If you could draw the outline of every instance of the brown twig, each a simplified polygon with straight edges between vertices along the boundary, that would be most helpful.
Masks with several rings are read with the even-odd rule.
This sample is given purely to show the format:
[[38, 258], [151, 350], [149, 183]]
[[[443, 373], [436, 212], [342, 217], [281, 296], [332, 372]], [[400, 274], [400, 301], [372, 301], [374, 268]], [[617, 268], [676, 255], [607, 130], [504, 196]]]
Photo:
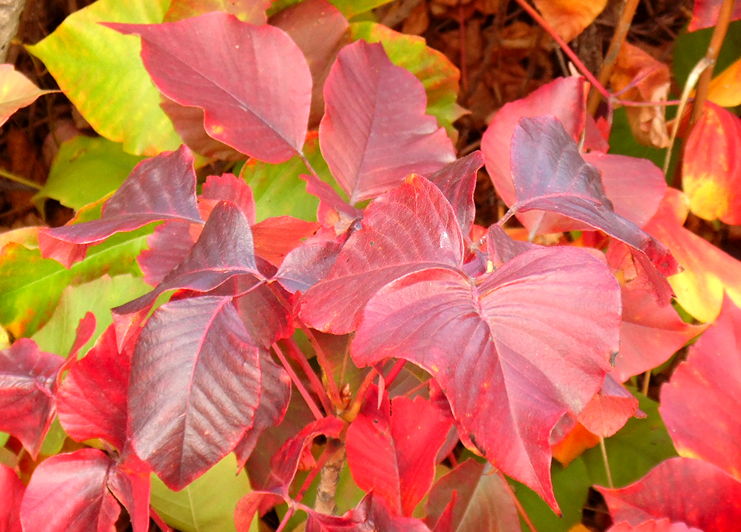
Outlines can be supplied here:
[[330, 444], [340, 446], [337, 450], [327, 461], [321, 469], [320, 480], [317, 489], [315, 508], [317, 512], [325, 514], [334, 514], [336, 511], [335, 497], [340, 478], [340, 474], [346, 458], [346, 453], [344, 444], [338, 440], [331, 440]]
[[[618, 57], [620, 49], [625, 40], [639, 2], [639, 0], [624, 0], [621, 17], [608, 49], [606, 56], [597, 78], [603, 87], [606, 85], [610, 78]], [[590, 91], [587, 106], [587, 110], [591, 115], [595, 115], [602, 98], [602, 94], [593, 86]]]

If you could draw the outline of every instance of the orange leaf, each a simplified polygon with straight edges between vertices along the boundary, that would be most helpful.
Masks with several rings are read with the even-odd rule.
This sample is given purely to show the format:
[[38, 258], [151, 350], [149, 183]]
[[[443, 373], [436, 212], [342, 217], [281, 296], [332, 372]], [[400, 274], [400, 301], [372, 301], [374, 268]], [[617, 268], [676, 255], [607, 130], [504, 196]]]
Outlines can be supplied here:
[[535, 5], [545, 19], [566, 42], [570, 41], [580, 34], [586, 27], [590, 25], [603, 10], [607, 4], [607, 0], [534, 0]]
[[39, 89], [22, 74], [14, 70], [13, 65], [3, 63], [0, 67], [0, 125], [4, 124], [7, 119], [19, 109], [28, 105], [35, 101], [38, 97], [46, 93], [53, 92]]
[[718, 316], [723, 299], [723, 289], [737, 305], [741, 305], [741, 262], [740, 262], [682, 226], [688, 211], [688, 201], [685, 194], [673, 188], [668, 188], [655, 216], [642, 228], [667, 246], [684, 270], [668, 279], [676, 295], [677, 300], [685, 310], [700, 321], [711, 322]]
[[732, 64], [721, 73], [713, 79], [709, 87], [708, 100], [722, 107], [733, 107], [741, 105], [741, 58]]
[[696, 124], [687, 140], [682, 170], [683, 176], [683, 188], [690, 200], [690, 208], [696, 215], [707, 220], [719, 219], [728, 224], [736, 225], [741, 223], [741, 124], [741, 119], [728, 111], [712, 103], [707, 103], [700, 119]]
[[551, 448], [553, 457], [561, 463], [565, 468], [572, 461], [588, 449], [593, 447], [599, 444], [600, 438], [586, 429], [582, 424], [576, 423], [572, 430], [558, 443]]

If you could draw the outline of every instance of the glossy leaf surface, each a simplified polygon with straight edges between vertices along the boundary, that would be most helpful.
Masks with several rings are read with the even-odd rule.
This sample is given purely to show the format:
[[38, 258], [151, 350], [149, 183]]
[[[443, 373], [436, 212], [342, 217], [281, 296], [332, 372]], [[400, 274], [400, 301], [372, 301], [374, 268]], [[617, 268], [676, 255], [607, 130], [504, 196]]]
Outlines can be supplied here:
[[[568, 411], [580, 412], [598, 389], [609, 367], [609, 356], [617, 350], [620, 319], [619, 287], [600, 262], [578, 249], [535, 249], [513, 259], [475, 285], [461, 273], [437, 268], [410, 274], [384, 287], [367, 304], [353, 344], [352, 357], [361, 367], [391, 356], [404, 358], [427, 369], [436, 379], [446, 393], [457, 421], [477, 448], [502, 471], [532, 487], [555, 508], [549, 471], [551, 457], [547, 440], [557, 421]], [[575, 304], [566, 286], [580, 285], [580, 303]]]
[[261, 373], [258, 351], [252, 344], [229, 298], [203, 297], [167, 303], [157, 310], [143, 329], [133, 355], [128, 401], [131, 436], [136, 453], [173, 489], [182, 489], [228, 454], [251, 426], [260, 400]]
[[452, 143], [433, 118], [425, 114], [426, 97], [421, 83], [409, 72], [392, 64], [381, 45], [358, 41], [342, 49], [326, 80], [324, 92], [326, 111], [320, 127], [320, 143], [323, 154], [334, 176], [353, 204], [379, 195], [398, 185], [411, 173], [427, 174], [438, 170], [455, 159]]
[[722, 311], [713, 324], [690, 349], [687, 360], [681, 364], [673, 374], [669, 383], [662, 387], [660, 411], [680, 455], [690, 458], [698, 458], [716, 465], [741, 482], [741, 420], [738, 415], [741, 410], [741, 398], [738, 393], [741, 388], [741, 310], [726, 296]]
[[[210, 136], [250, 156], [269, 163], [281, 163], [301, 152], [306, 134], [311, 94], [311, 74], [301, 51], [283, 31], [271, 26], [257, 26], [239, 21], [236, 17], [218, 11], [166, 25], [108, 25], [125, 34], [136, 34], [142, 36], [142, 60], [156, 86], [164, 95], [182, 105], [202, 108], [205, 112], [205, 128]], [[277, 55], [282, 59], [278, 63], [273, 60]]]

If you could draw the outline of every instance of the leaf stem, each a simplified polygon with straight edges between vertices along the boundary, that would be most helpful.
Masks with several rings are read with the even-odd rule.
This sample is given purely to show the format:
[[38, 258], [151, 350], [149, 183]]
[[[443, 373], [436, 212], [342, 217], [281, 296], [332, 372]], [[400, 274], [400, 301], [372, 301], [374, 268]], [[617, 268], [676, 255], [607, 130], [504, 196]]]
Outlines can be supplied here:
[[642, 387], [642, 391], [643, 395], [647, 397], [649, 392], [649, 387], [651, 376], [651, 370], [647, 370], [644, 374], [643, 382]]
[[294, 383], [315, 417], [318, 421], [325, 417], [321, 412], [316, 404], [288, 362], [276, 342], [271, 346], [278, 357]]
[[306, 167], [313, 176], [318, 179], [321, 180], [317, 173], [309, 161], [303, 153], [299, 153], [299, 156]]
[[508, 493], [514, 504], [520, 516], [532, 532], [538, 532], [527, 513], [512, 489], [503, 473], [500, 470], [496, 469], [497, 475], [502, 479], [505, 489]]
[[288, 349], [288, 354], [299, 364], [310, 382], [313, 390], [320, 400], [325, 411], [329, 414], [333, 413], [332, 403], [324, 387], [313, 369], [309, 363], [305, 355], [293, 338], [291, 337], [284, 340]]
[[0, 176], [33, 189], [38, 191], [44, 188], [39, 184], [33, 181], [27, 179], [23, 177], [19, 176], [0, 168]]
[[281, 532], [284, 530], [288, 523], [295, 513], [296, 509], [292, 506], [289, 506], [285, 515], [275, 532]]
[[[598, 75], [598, 80], [604, 87], [608, 83], [616, 63], [620, 49], [624, 42], [630, 27], [638, 5], [640, 0], [624, 0], [620, 20], [609, 47], [602, 66]], [[602, 98], [602, 96], [593, 86], [589, 94], [587, 105], [587, 112], [592, 115], [596, 113]]]
[[337, 451], [337, 447], [332, 445], [330, 440], [319, 457], [316, 461], [316, 465], [308, 474], [302, 485], [294, 498], [295, 501], [301, 502], [306, 492], [313, 482], [316, 477], [332, 454]]
[[608, 482], [608, 486], [612, 489], [614, 488], [611, 473], [605, 445], [604, 438], [600, 437], [600, 444], [601, 452], [604, 464]]
[[371, 369], [359, 387], [358, 391], [349, 407], [345, 411], [342, 416], [346, 421], [351, 422], [355, 419], [363, 403], [365, 394], [372, 383], [375, 377], [379, 375], [379, 373], [374, 366]]
[[406, 362], [406, 359], [398, 359], [394, 365], [390, 370], [387, 376], [384, 378], [386, 387], [390, 386], [395, 379], [399, 374], [403, 368]]
[[605, 98], [609, 100], [612, 96], [599, 81], [588, 69], [569, 46], [537, 11], [524, 0], [515, 0], [556, 42], [561, 48], [566, 55], [570, 58], [577, 68], [599, 93]]

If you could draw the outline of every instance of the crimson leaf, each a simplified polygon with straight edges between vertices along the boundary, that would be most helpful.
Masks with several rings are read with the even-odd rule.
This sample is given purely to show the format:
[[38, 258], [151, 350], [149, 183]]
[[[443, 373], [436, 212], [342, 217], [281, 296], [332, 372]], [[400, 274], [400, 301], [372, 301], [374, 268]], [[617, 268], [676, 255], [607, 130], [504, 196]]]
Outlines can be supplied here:
[[14, 471], [5, 465], [0, 463], [0, 491], [3, 495], [0, 499], [0, 530], [4, 532], [22, 532], [20, 517], [20, 508], [23, 496], [26, 488]]
[[134, 450], [171, 489], [180, 490], [215, 464], [233, 449], [251, 426], [260, 400], [261, 373], [258, 349], [254, 346], [229, 298], [201, 297], [171, 302], [160, 307], [153, 315], [142, 330], [133, 355], [128, 401], [130, 430]]
[[342, 49], [326, 81], [324, 91], [326, 110], [319, 131], [321, 150], [333, 175], [353, 204], [379, 195], [400, 184], [406, 176], [412, 173], [428, 174], [436, 171], [456, 159], [453, 146], [444, 129], [438, 127], [435, 118], [425, 114], [426, 96], [423, 85], [414, 75], [390, 61], [381, 44], [370, 44], [361, 40]]
[[364, 532], [368, 531], [387, 532], [429, 532], [427, 526], [418, 519], [407, 517], [396, 517], [385, 504], [384, 499], [372, 493], [368, 495], [360, 502], [356, 508], [339, 517], [324, 515], [310, 510], [305, 532]]
[[475, 216], [474, 191], [477, 173], [484, 163], [483, 154], [479, 151], [475, 151], [467, 156], [459, 159], [436, 172], [427, 178], [440, 189], [454, 210], [463, 235], [467, 236], [470, 232]]
[[282, 30], [269, 25], [257, 26], [239, 21], [236, 17], [220, 12], [212, 12], [174, 23], [150, 25], [105, 24], [124, 34], [139, 34], [142, 38], [142, 60], [154, 83], [165, 96], [181, 105], [204, 108], [206, 132], [212, 137], [250, 156], [269, 163], [282, 163], [301, 152], [306, 134], [311, 101], [311, 73], [301, 50]]
[[203, 224], [196, 203], [196, 178], [193, 166], [193, 155], [186, 146], [174, 152], [166, 152], [138, 164], [123, 184], [103, 207], [101, 219], [52, 229], [39, 229], [39, 247], [44, 258], [53, 258], [68, 267], [84, 258], [89, 246], [102, 241], [117, 232], [132, 231], [153, 222], [167, 220], [182, 220], [192, 223]]

